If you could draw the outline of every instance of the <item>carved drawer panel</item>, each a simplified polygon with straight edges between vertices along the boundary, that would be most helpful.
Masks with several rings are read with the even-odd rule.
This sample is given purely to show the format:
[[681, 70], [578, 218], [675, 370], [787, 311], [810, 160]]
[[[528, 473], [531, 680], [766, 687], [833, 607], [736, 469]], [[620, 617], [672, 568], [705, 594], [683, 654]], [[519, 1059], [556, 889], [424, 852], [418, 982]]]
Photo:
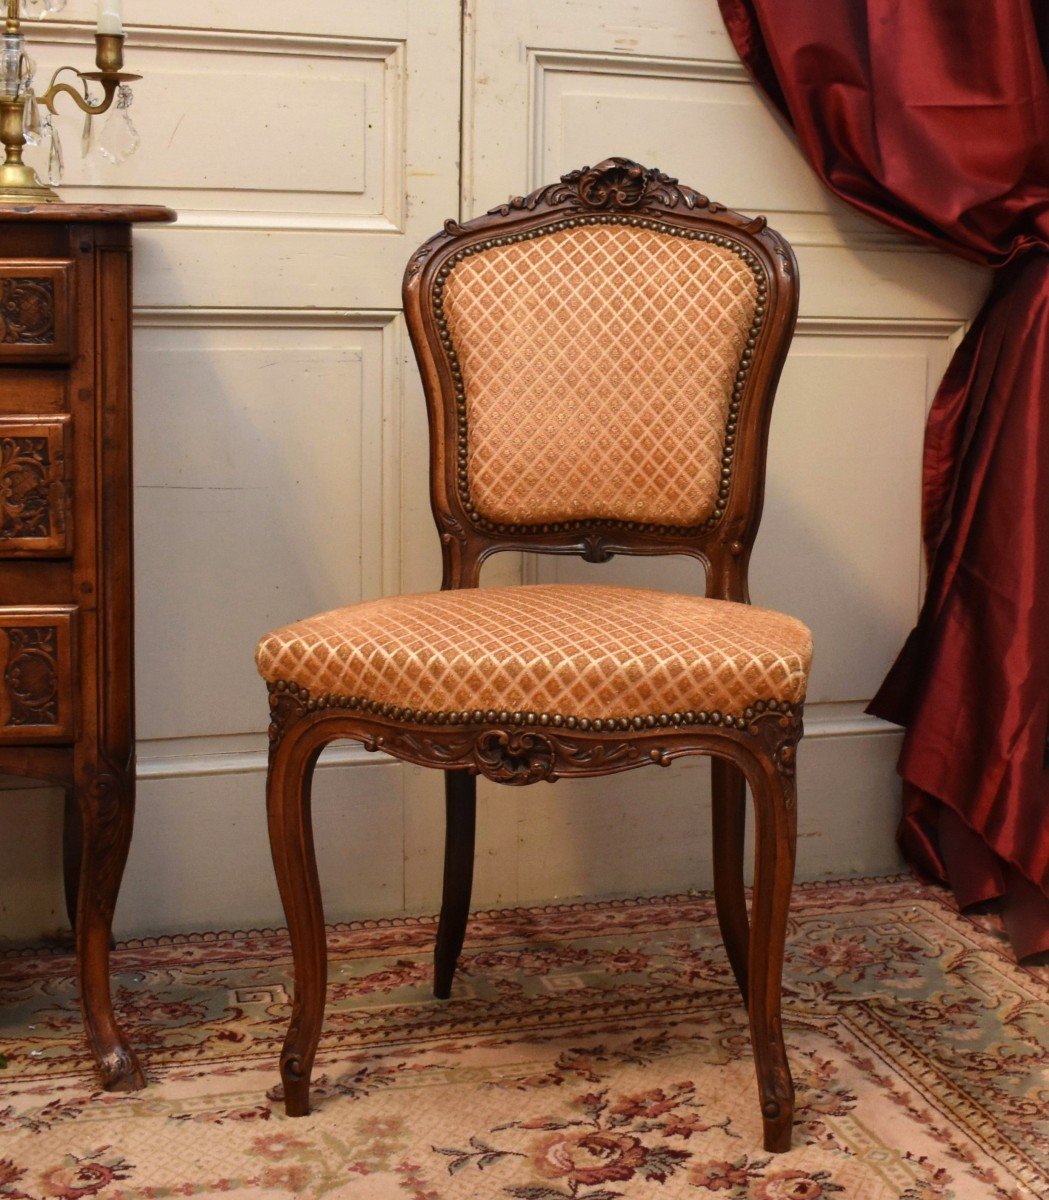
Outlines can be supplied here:
[[72, 515], [69, 505], [69, 488], [71, 418], [67, 416], [34, 418], [0, 417], [0, 557], [66, 557], [72, 552]]
[[73, 741], [75, 733], [73, 650], [75, 608], [66, 606], [0, 608], [0, 744]]
[[70, 303], [73, 263], [65, 261], [9, 260], [0, 264], [0, 362], [39, 363], [68, 362], [73, 356], [73, 337]]

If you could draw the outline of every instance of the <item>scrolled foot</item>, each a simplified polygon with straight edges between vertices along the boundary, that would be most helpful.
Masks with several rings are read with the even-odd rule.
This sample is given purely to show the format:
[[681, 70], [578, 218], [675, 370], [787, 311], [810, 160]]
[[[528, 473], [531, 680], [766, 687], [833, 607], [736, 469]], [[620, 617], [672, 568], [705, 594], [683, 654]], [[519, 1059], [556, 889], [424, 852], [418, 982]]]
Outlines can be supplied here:
[[100, 1056], [100, 1068], [104, 1090], [112, 1092], [131, 1092], [140, 1090], [146, 1086], [145, 1076], [134, 1052], [129, 1047], [121, 1045]]
[[793, 1105], [775, 1101], [768, 1101], [762, 1105], [763, 1134], [763, 1144], [766, 1151], [772, 1153], [785, 1153], [791, 1149], [793, 1118]]
[[308, 1115], [310, 1110], [309, 1098], [310, 1088], [310, 1073], [303, 1073], [301, 1062], [298, 1058], [292, 1057], [282, 1061], [280, 1069], [284, 1090], [285, 1113], [289, 1117], [302, 1117]]

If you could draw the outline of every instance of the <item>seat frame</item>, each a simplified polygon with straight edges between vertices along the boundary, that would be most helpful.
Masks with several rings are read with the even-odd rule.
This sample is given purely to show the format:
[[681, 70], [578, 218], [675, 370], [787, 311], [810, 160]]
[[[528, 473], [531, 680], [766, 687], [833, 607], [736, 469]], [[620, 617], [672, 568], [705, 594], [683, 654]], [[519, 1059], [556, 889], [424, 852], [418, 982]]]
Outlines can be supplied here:
[[[791, 247], [760, 218], [742, 217], [658, 171], [619, 157], [579, 170], [463, 224], [451, 220], [411, 257], [403, 280], [406, 317], [426, 391], [431, 437], [431, 501], [442, 544], [445, 589], [477, 587], [482, 562], [497, 551], [520, 551], [578, 555], [597, 564], [618, 555], [686, 554], [702, 561], [709, 597], [748, 603], [748, 565], [763, 506], [766, 449], [772, 401], [796, 320], [799, 276]], [[495, 525], [474, 508], [469, 498], [465, 436], [466, 404], [463, 381], [440, 299], [449, 273], [465, 254], [583, 224], [633, 224], [730, 248], [756, 272], [758, 302], [732, 392], [719, 491], [713, 513], [702, 525], [687, 529], [602, 519], [525, 526]], [[423, 713], [361, 698], [312, 695], [292, 683], [270, 684], [270, 757], [267, 790], [271, 849], [293, 949], [295, 984], [291, 1022], [280, 1059], [286, 1110], [292, 1116], [308, 1113], [310, 1076], [323, 1022], [327, 966], [324, 921], [313, 841], [310, 798], [313, 771], [322, 749], [336, 739], [353, 739], [407, 761], [446, 771], [445, 886], [435, 952], [435, 995], [447, 998], [464, 937], [472, 887], [477, 775], [508, 784], [603, 775], [692, 755], [711, 756], [715, 902], [728, 957], [749, 1015], [766, 1151], [785, 1151], [790, 1147], [794, 1092], [781, 1029], [781, 976], [796, 843], [795, 749], [802, 734], [802, 705], [759, 702], [739, 715], [705, 712], [662, 713], [622, 720], [588, 720], [534, 712]], [[743, 886], [746, 785], [750, 784], [755, 814], [755, 872], [750, 915]]]

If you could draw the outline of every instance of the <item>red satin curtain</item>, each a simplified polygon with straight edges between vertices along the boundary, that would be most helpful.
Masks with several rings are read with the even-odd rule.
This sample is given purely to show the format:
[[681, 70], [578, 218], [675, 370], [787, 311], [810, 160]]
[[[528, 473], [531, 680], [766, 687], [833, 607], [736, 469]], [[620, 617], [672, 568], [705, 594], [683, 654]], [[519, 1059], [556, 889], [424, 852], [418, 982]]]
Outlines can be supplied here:
[[924, 525], [930, 582], [918, 624], [868, 711], [907, 727], [899, 768], [906, 785], [900, 845], [921, 874], [950, 883], [963, 907], [1001, 897], [1008, 930], [1019, 958], [1049, 949], [1049, 204], [1049, 4], [1034, 0], [718, 0], [726, 27], [755, 80], [791, 125], [809, 162], [828, 188], [869, 215], [947, 251], [997, 268], [990, 294], [940, 386], [927, 426], [923, 477]]

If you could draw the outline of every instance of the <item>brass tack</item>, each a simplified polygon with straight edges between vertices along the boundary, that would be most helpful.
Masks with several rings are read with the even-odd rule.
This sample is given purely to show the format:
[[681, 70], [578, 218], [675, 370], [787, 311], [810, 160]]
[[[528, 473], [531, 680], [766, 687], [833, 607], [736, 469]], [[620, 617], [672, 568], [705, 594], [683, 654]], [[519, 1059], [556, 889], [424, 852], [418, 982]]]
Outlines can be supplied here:
[[556, 727], [561, 727], [564, 723], [564, 718], [559, 715], [554, 715], [553, 720], [553, 725]]
[[577, 719], [573, 716], [569, 716], [565, 722], [568, 728], [573, 729], [578, 725]]

